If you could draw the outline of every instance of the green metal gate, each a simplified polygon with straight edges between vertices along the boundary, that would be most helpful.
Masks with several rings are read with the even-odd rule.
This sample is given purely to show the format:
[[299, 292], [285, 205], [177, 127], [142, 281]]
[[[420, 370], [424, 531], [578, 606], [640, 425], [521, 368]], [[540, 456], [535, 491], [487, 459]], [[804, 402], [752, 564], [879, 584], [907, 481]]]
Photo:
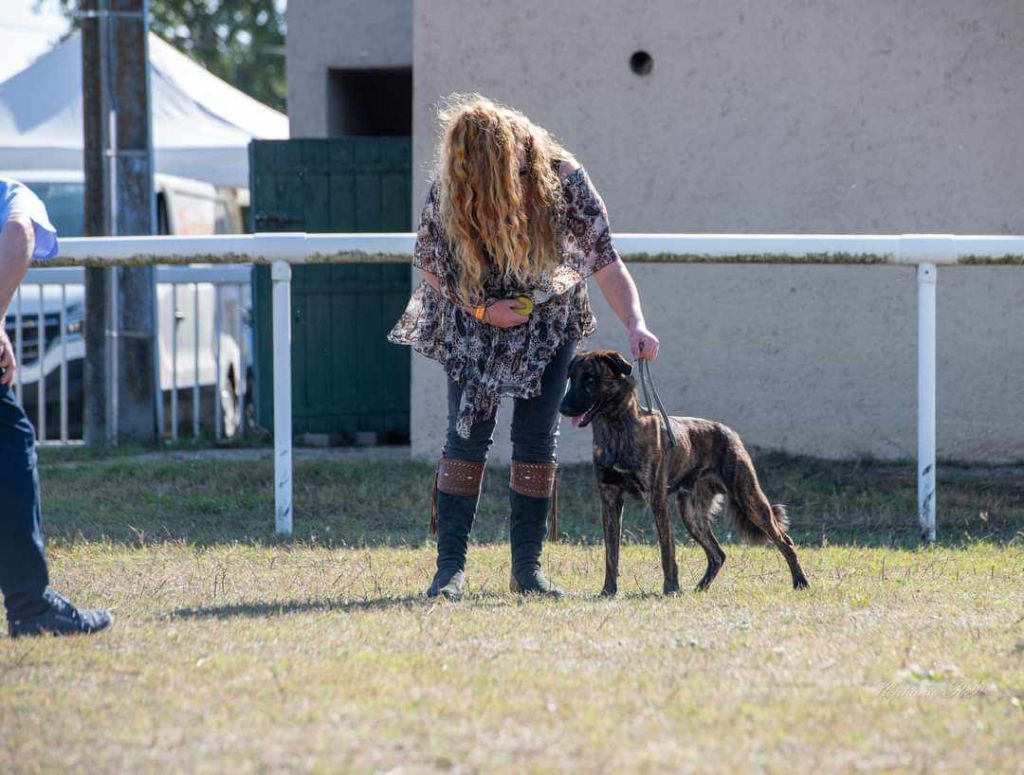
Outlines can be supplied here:
[[[409, 429], [410, 350], [386, 342], [386, 333], [402, 313], [409, 294], [411, 273], [409, 264], [357, 264], [297, 266], [293, 268], [292, 309], [293, 424], [295, 433], [338, 434], [350, 437], [359, 432], [376, 433], [380, 442], [407, 442]], [[411, 140], [404, 137], [254, 141], [250, 146], [250, 182], [252, 215], [255, 231], [353, 232], [411, 231]], [[271, 304], [270, 267], [254, 267], [253, 286], [255, 361], [255, 402], [258, 424], [268, 428], [273, 426]]]

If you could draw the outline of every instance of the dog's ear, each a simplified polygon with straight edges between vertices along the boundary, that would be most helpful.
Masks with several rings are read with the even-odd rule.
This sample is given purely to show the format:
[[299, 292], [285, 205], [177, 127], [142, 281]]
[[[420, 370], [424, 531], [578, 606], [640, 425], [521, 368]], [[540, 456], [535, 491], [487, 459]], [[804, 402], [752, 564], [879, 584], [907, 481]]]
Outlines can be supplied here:
[[612, 351], [602, 354], [602, 357], [616, 375], [623, 376], [629, 376], [632, 372], [632, 364], [622, 356], [619, 352]]
[[571, 377], [572, 374], [577, 365], [581, 362], [582, 359], [581, 354], [578, 354], [573, 357], [568, 365], [566, 374]]

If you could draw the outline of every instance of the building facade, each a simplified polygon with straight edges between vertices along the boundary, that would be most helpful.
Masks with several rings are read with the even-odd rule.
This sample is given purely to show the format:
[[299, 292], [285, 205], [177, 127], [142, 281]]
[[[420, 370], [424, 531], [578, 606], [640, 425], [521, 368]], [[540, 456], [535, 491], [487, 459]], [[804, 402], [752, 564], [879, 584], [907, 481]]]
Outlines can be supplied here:
[[288, 88], [288, 107], [292, 138], [314, 138], [348, 135], [378, 136], [411, 135], [412, 96], [413, 0], [294, 0], [287, 5], [286, 65]]
[[[478, 91], [517, 107], [558, 135], [586, 166], [609, 207], [613, 229], [628, 232], [1022, 233], [1024, 217], [1024, 5], [1016, 0], [963, 3], [956, 0], [781, 0], [769, 4], [740, 0], [560, 0], [381, 0], [377, 2], [289, 0], [289, 107], [293, 136], [323, 136], [360, 126], [364, 115], [351, 70], [410, 72], [407, 101], [413, 145], [414, 203], [426, 191], [436, 135], [436, 103], [452, 91]], [[914, 279], [908, 270], [876, 267], [634, 266], [652, 326], [665, 342], [658, 378], [671, 410], [727, 420], [757, 445], [825, 456], [914, 456]], [[1024, 459], [1024, 413], [1013, 386], [1024, 378], [1024, 273], [1019, 266], [941, 270], [939, 280], [939, 457], [981, 460]], [[419, 456], [436, 455], [443, 426], [443, 385], [437, 365], [413, 359], [413, 450]], [[611, 313], [599, 304], [600, 331], [593, 344], [625, 349], [625, 339]], [[589, 441], [565, 431], [562, 459], [586, 458]], [[495, 449], [499, 459], [509, 454], [505, 439]]]

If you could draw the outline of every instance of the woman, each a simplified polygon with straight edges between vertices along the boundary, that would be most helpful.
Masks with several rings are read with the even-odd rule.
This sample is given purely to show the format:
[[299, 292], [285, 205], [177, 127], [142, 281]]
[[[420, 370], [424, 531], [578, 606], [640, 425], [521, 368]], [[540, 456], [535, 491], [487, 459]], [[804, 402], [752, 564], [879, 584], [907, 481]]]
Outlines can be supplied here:
[[635, 284], [613, 246], [605, 206], [582, 167], [556, 140], [524, 115], [478, 95], [453, 98], [441, 115], [443, 130], [436, 175], [422, 213], [413, 260], [423, 277], [390, 338], [442, 363], [448, 376], [448, 431], [435, 480], [432, 526], [437, 529], [437, 570], [427, 595], [458, 599], [462, 592], [467, 545], [501, 395], [515, 398], [512, 426], [513, 461], [510, 476], [512, 592], [565, 595], [541, 573], [540, 554], [555, 483], [555, 453], [559, 403], [564, 393], [568, 367], [579, 341], [596, 330], [585, 281], [591, 274], [627, 330], [633, 357], [654, 360], [660, 343], [646, 326]]

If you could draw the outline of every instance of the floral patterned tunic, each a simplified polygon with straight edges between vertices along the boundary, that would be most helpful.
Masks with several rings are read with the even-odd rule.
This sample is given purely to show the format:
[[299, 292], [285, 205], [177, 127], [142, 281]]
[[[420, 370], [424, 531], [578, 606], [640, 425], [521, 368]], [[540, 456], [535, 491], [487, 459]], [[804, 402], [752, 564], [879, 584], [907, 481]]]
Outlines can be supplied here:
[[612, 244], [606, 208], [583, 168], [561, 161], [558, 171], [562, 180], [564, 211], [555, 233], [561, 235], [561, 265], [534, 288], [520, 287], [493, 271], [485, 277], [486, 304], [532, 292], [552, 293], [550, 300], [537, 304], [528, 322], [505, 330], [479, 321], [451, 300], [457, 298], [458, 267], [442, 227], [438, 205], [438, 183], [434, 181], [423, 209], [413, 256], [413, 265], [439, 277], [440, 294], [424, 279], [414, 291], [405, 311], [389, 335], [390, 342], [407, 345], [442, 364], [449, 378], [464, 389], [456, 425], [459, 435], [467, 438], [474, 423], [492, 416], [502, 396], [529, 398], [539, 395], [543, 371], [562, 344], [590, 336], [597, 327], [584, 282], [590, 275], [620, 258]]

